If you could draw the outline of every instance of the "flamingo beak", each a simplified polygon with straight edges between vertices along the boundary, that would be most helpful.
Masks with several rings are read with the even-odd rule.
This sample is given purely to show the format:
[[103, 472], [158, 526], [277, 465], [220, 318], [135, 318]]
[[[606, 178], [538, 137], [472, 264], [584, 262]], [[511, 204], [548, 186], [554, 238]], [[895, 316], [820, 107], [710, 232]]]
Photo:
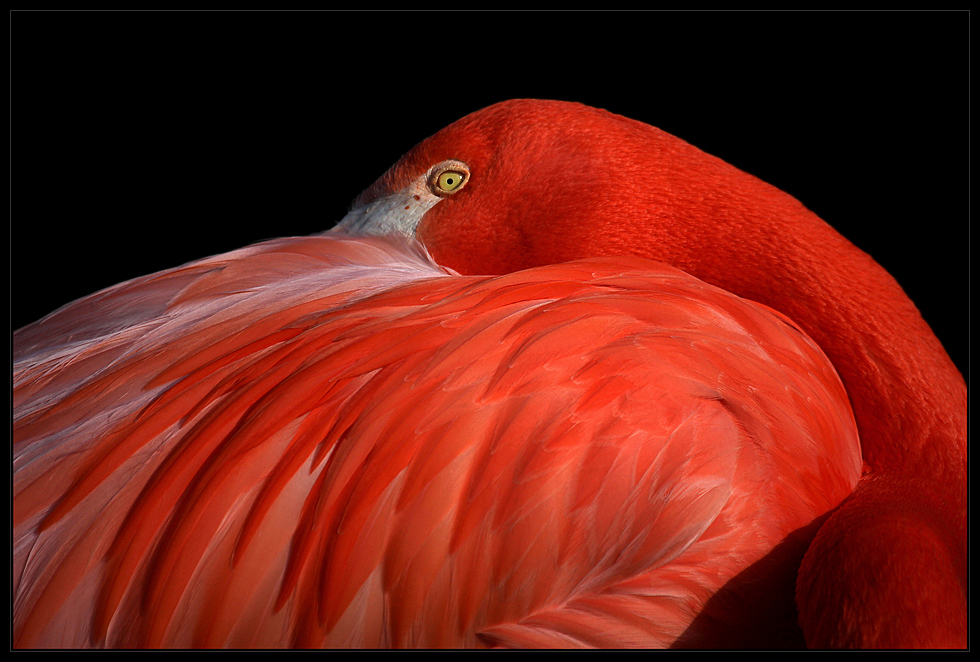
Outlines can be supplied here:
[[414, 239], [417, 229], [425, 213], [442, 199], [431, 192], [426, 184], [428, 175], [423, 175], [403, 189], [354, 208], [347, 214], [335, 228], [351, 234], [366, 235], [383, 235], [400, 234]]

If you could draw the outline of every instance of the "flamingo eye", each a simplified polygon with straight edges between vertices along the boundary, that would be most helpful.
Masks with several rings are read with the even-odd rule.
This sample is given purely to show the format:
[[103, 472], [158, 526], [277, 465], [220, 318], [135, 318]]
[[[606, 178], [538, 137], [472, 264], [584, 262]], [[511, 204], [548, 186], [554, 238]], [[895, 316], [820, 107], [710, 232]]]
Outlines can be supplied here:
[[461, 189], [469, 179], [469, 168], [465, 163], [455, 160], [449, 160], [436, 165], [430, 171], [428, 179], [428, 186], [432, 193], [441, 196], [451, 195]]
[[448, 192], [453, 190], [459, 186], [464, 175], [454, 171], [447, 171], [440, 174], [437, 180], [437, 186], [442, 190]]

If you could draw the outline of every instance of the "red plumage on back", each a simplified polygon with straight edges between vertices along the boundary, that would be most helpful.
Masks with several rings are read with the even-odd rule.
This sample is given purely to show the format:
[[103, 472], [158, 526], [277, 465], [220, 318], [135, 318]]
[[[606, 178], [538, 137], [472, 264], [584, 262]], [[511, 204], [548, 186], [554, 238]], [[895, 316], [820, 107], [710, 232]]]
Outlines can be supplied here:
[[[17, 421], [17, 539], [27, 558], [18, 564], [18, 645], [259, 646], [667, 645], [684, 632], [700, 604], [735, 573], [847, 496], [859, 476], [859, 451], [843, 388], [818, 349], [785, 319], [654, 263], [625, 258], [546, 267], [500, 278], [448, 277], [402, 244], [326, 237], [276, 241], [119, 286], [25, 330], [19, 343], [70, 316], [86, 339], [70, 348], [80, 371], [18, 364], [15, 383], [41, 386], [32, 395], [41, 405]], [[114, 313], [142, 317], [155, 316], [137, 332], [104, 330]], [[109, 415], [74, 428], [67, 422], [95, 401]], [[622, 610], [656, 615], [638, 623], [620, 623]], [[780, 392], [779, 406], [759, 400], [758, 389]], [[169, 296], [134, 302], [137, 291], [161, 296], [167, 283], [174, 287]], [[52, 479], [62, 499], [50, 509]], [[111, 347], [112, 363], [92, 370]], [[679, 598], [693, 584], [702, 594]]]
[[[369, 191], [344, 223], [348, 229], [397, 235], [373, 240], [339, 234], [269, 242], [129, 282], [81, 300], [14, 334], [14, 646], [788, 646], [802, 644], [793, 597], [799, 583], [800, 624], [811, 645], [938, 645], [960, 643], [961, 597], [925, 598], [914, 581], [906, 582], [902, 607], [923, 605], [910, 616], [874, 607], [903, 591], [887, 582], [874, 596], [858, 574], [889, 553], [900, 571], [928, 549], [946, 553], [923, 585], [956, 589], [965, 519], [965, 404], [934, 337], [912, 358], [882, 341], [925, 325], [888, 275], [789, 197], [651, 127], [570, 103], [521, 101], [499, 104], [462, 120], [415, 148]], [[872, 393], [897, 393], [894, 404], [923, 377], [942, 381], [916, 403], [927, 415], [905, 414], [898, 440], [865, 399]], [[884, 512], [884, 534], [926, 530], [925, 547], [894, 552], [853, 533]], [[420, 237], [438, 261], [463, 271], [513, 273], [499, 277], [459, 276], [437, 266], [401, 232]], [[884, 292], [893, 321], [854, 306]], [[953, 420], [921, 440], [914, 426], [945, 412]], [[650, 257], [767, 305], [742, 300]], [[829, 306], [845, 275], [860, 281]], [[859, 341], [847, 344], [833, 325], [841, 320]]]

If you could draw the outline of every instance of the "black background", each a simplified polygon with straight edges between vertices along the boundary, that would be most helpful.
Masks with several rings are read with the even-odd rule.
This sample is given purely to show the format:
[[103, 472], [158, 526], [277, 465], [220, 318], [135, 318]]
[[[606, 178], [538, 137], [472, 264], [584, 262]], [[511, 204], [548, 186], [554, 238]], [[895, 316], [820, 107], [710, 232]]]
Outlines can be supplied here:
[[634, 12], [515, 13], [223, 12], [17, 12], [11, 15], [11, 328], [18, 328], [81, 296], [121, 281], [275, 236], [310, 234], [327, 229], [345, 214], [352, 199], [418, 141], [473, 110], [507, 98], [532, 97], [580, 101], [653, 124], [791, 193], [891, 271], [921, 310], [965, 374], [969, 339], [969, 15], [964, 12], [742, 12], [718, 13]]

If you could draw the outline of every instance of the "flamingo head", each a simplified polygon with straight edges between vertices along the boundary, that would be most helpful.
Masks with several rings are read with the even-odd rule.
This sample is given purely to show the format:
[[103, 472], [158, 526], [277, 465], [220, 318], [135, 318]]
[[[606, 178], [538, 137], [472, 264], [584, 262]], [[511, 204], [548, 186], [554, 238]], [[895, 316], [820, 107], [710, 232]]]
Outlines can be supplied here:
[[358, 198], [353, 209], [340, 225], [350, 231], [378, 234], [397, 232], [418, 238], [438, 262], [464, 273], [500, 273], [598, 255], [639, 255], [669, 263], [697, 275], [732, 252], [731, 236], [745, 220], [764, 221], [808, 213], [790, 196], [654, 127], [605, 111], [574, 103], [534, 100], [511, 100], [470, 114], [417, 145]]

